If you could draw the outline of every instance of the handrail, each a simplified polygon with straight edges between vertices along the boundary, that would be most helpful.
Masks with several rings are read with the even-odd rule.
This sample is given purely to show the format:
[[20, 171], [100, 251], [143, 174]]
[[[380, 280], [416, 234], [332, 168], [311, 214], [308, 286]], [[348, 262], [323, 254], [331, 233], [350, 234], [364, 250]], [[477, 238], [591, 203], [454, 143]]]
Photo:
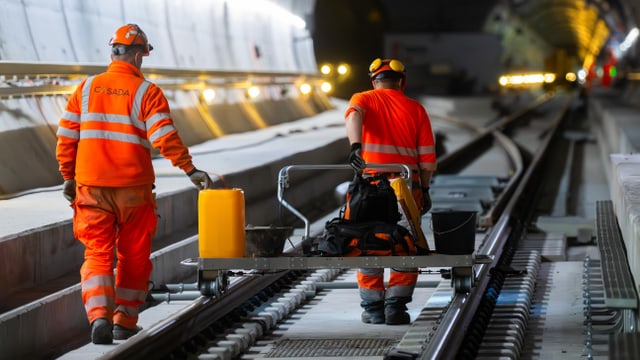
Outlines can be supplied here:
[[[277, 200], [297, 217], [303, 221], [305, 225], [305, 230], [303, 240], [308, 239], [310, 235], [310, 223], [309, 219], [293, 206], [284, 199], [284, 189], [289, 187], [289, 172], [294, 169], [301, 170], [347, 170], [352, 168], [349, 164], [333, 164], [329, 165], [291, 165], [283, 167], [279, 172], [278, 179]], [[367, 163], [366, 169], [379, 169], [387, 171], [390, 168], [400, 170], [399, 177], [403, 178], [405, 181], [411, 179], [411, 170], [409, 166], [405, 164], [383, 164]]]
[[[31, 76], [40, 75], [38, 76], [81, 75], [91, 75], [103, 72], [106, 68], [108, 64], [75, 64], [53, 63], [27, 62], [16, 62], [0, 60], [0, 75]], [[320, 74], [312, 73], [287, 72], [269, 71], [258, 71], [198, 69], [180, 69], [165, 67], [148, 67], [144, 66], [142, 72], [150, 76], [153, 75], [161, 77], [197, 78], [218, 77], [269, 77], [273, 78], [290, 77], [306, 77], [312, 79], [320, 78]]]
[[[108, 64], [72, 64], [0, 61], [0, 97], [15, 96], [56, 94], [64, 94], [72, 92], [79, 81], [88, 76], [104, 72]], [[145, 76], [163, 87], [195, 88], [200, 89], [207, 86], [224, 87], [247, 87], [251, 85], [281, 85], [294, 84], [300, 82], [317, 82], [322, 79], [320, 75], [313, 73], [302, 73], [271, 71], [250, 71], [199, 69], [180, 69], [164, 67], [145, 67], [141, 69]]]

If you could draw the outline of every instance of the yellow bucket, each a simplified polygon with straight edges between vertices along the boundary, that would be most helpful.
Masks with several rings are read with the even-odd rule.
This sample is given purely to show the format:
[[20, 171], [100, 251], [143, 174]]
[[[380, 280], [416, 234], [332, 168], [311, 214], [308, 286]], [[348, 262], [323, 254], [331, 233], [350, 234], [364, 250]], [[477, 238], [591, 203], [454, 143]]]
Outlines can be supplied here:
[[198, 205], [199, 258], [234, 258], [245, 257], [245, 211], [244, 194], [241, 189], [207, 189], [199, 191]]

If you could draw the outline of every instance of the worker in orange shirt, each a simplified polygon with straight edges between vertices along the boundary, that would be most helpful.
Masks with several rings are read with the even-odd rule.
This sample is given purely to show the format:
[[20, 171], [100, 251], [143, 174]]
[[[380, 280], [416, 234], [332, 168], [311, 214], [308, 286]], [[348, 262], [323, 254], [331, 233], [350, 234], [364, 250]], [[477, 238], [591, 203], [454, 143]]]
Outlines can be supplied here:
[[[91, 329], [91, 341], [96, 344], [109, 344], [116, 340], [126, 339], [138, 332], [138, 307], [145, 302], [152, 265], [150, 261], [151, 243], [157, 227], [156, 203], [152, 191], [155, 178], [150, 151], [155, 148], [175, 166], [183, 170], [198, 189], [209, 188], [213, 185], [207, 173], [195, 168], [187, 147], [183, 143], [173, 123], [168, 102], [160, 88], [145, 79], [141, 71], [142, 60], [153, 48], [138, 25], [127, 24], [118, 28], [109, 43], [111, 47], [111, 62], [105, 72], [85, 79], [70, 97], [59, 123], [56, 152], [60, 172], [64, 180], [63, 193], [74, 211], [73, 224], [74, 236], [85, 245], [85, 259], [80, 271], [83, 301]], [[117, 257], [115, 280], [113, 269], [115, 249]]]
[[[406, 85], [406, 73], [404, 65], [398, 60], [377, 58], [369, 66], [369, 74], [374, 90], [357, 93], [352, 96], [345, 114], [347, 135], [351, 146], [349, 161], [352, 167], [358, 171], [363, 171], [366, 167], [366, 163], [377, 163], [382, 164], [399, 163], [408, 165], [412, 171], [412, 192], [416, 205], [423, 215], [431, 208], [429, 186], [432, 174], [436, 169], [435, 145], [430, 120], [424, 107], [418, 102], [406, 96], [403, 91]], [[377, 324], [385, 323], [390, 325], [410, 323], [410, 318], [405, 305], [411, 301], [418, 274], [415, 268], [400, 269], [396, 268], [390, 269], [390, 278], [386, 290], [383, 282], [384, 268], [365, 268], [358, 270], [357, 276], [361, 301], [363, 322]], [[409, 227], [405, 219], [400, 224]]]

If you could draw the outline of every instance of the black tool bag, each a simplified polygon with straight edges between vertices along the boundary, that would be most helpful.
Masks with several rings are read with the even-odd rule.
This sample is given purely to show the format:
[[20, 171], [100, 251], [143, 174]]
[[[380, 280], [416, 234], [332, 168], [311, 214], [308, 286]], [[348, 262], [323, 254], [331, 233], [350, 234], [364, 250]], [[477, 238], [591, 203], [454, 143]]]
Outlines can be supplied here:
[[352, 222], [362, 222], [379, 221], [394, 224], [398, 222], [400, 218], [400, 214], [398, 210], [398, 201], [394, 191], [389, 182], [385, 174], [364, 178], [361, 174], [357, 174], [349, 186], [346, 196], [346, 203], [341, 217]]
[[417, 251], [415, 240], [409, 231], [401, 225], [379, 221], [355, 222], [337, 217], [327, 222], [322, 236], [318, 238], [312, 247], [312, 254], [316, 256], [370, 256], [415, 255]]

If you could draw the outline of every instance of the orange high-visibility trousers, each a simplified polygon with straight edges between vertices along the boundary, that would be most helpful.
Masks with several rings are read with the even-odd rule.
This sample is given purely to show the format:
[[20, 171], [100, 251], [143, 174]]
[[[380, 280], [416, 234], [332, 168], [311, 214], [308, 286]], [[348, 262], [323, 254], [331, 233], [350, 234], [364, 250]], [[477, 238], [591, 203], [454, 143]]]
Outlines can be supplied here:
[[[115, 188], [84, 186], [78, 183], [76, 198], [72, 205], [74, 209], [73, 226], [75, 237], [85, 245], [85, 260], [80, 270], [81, 276], [82, 296], [89, 323], [99, 318], [105, 318], [114, 323], [129, 328], [135, 328], [138, 317], [138, 307], [145, 302], [152, 265], [150, 261], [151, 241], [157, 229], [156, 207], [151, 184], [131, 187]], [[117, 256], [115, 283], [113, 269], [115, 256]]]
[[384, 268], [360, 268], [357, 273], [357, 279], [361, 300], [366, 303], [372, 303], [391, 298], [407, 298], [412, 296], [418, 277], [418, 272], [416, 268], [390, 268], [389, 280], [386, 290], [384, 286]]

